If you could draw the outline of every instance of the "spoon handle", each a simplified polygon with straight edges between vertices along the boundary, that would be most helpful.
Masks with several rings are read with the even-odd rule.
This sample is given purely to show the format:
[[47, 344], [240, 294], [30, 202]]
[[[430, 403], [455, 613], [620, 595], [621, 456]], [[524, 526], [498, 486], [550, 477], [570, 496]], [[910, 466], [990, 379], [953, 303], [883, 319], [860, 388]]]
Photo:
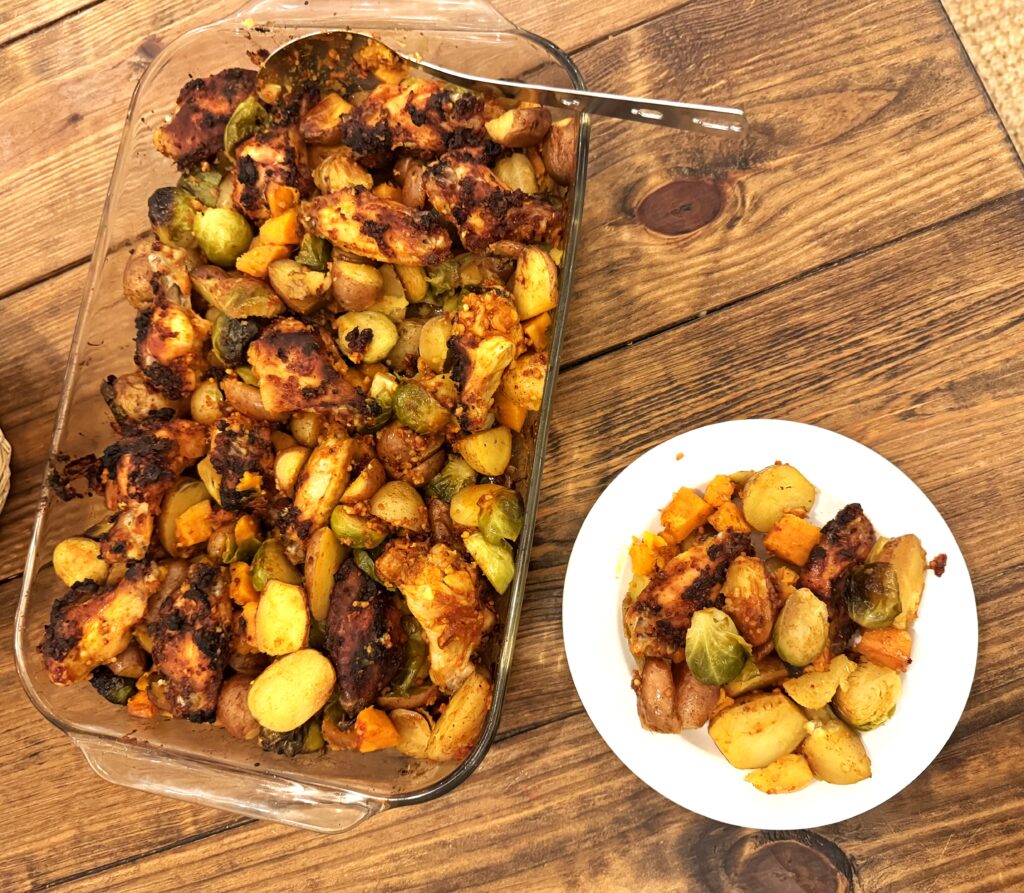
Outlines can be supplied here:
[[685, 130], [701, 131], [706, 130], [740, 134], [746, 130], [746, 118], [740, 109], [711, 106], [657, 99], [631, 97], [559, 87], [546, 86], [467, 75], [441, 66], [417, 60], [413, 64], [420, 69], [433, 73], [449, 81], [471, 88], [484, 84], [515, 91], [530, 91], [531, 97], [541, 105], [565, 108], [574, 111]]

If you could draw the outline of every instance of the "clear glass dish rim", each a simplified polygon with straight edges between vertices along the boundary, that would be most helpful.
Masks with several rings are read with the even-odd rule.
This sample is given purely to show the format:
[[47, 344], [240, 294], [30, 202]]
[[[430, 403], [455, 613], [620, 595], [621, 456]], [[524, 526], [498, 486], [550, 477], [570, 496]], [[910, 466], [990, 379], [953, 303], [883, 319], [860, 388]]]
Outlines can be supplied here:
[[[127, 748], [153, 753], [172, 762], [204, 765], [224, 772], [299, 783], [336, 795], [347, 794], [388, 807], [425, 802], [444, 795], [466, 780], [479, 766], [493, 742], [499, 726], [525, 593], [526, 577], [536, 523], [542, 475], [560, 353], [564, 335], [582, 219], [591, 121], [586, 114], [579, 115], [579, 133], [571, 206], [560, 273], [559, 298], [552, 330], [547, 377], [534, 445], [525, 511], [525, 524], [518, 543], [514, 582], [509, 596], [495, 668], [493, 699], [481, 737], [476, 746], [451, 773], [419, 790], [391, 795], [380, 795], [318, 779], [298, 778], [288, 773], [260, 770], [166, 746], [132, 741], [121, 735], [69, 722], [48, 708], [34, 689], [25, 661], [37, 653], [29, 640], [26, 622], [35, 573], [41, 565], [38, 557], [52, 496], [47, 481], [68, 421], [83, 333], [90, 316], [87, 309], [107, 258], [103, 249], [119, 174], [130, 147], [131, 126], [136, 117], [137, 101], [148, 75], [162, 55], [173, 53], [178, 45], [204, 31], [226, 27], [236, 20], [238, 14], [187, 31], [162, 50], [140, 79], [133, 92], [105, 200], [87, 278], [70, 348], [28, 551], [15, 616], [14, 652], [19, 681], [37, 712], [77, 743], [79, 739], [96, 739]], [[509, 23], [509, 29], [490, 31], [436, 28], [430, 30], [479, 34], [509, 33], [532, 42], [560, 64], [576, 89], [586, 89], [581, 74], [569, 55], [547, 39]], [[327, 30], [322, 24], [283, 20], [281, 26], [294, 30]]]

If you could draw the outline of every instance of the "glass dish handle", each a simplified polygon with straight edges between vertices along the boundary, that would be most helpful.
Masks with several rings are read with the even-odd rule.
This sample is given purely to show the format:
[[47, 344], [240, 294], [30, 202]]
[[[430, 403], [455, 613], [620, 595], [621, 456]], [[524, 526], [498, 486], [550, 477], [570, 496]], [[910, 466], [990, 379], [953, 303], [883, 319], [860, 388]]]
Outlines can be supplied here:
[[255, 818], [283, 823], [307, 830], [329, 833], [346, 831], [382, 810], [386, 804], [351, 794], [334, 792], [285, 779], [224, 769], [177, 755], [172, 759], [151, 748], [102, 739], [74, 736], [73, 740], [82, 751], [91, 768], [101, 777], [113, 783]]
[[344, 4], [344, 14], [340, 15], [337, 0], [257, 0], [251, 0], [229, 18], [234, 20], [257, 19], [276, 23], [318, 26], [345, 27], [345, 21], [360, 23], [360, 28], [376, 28], [429, 26], [439, 30], [485, 32], [511, 32], [519, 30], [485, 0], [352, 0]]

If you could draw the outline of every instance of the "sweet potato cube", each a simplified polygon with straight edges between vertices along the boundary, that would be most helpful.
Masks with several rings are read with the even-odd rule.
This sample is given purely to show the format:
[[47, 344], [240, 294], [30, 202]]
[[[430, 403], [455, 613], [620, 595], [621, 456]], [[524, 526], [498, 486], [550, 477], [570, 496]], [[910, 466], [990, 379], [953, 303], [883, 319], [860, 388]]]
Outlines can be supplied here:
[[252, 575], [250, 565], [244, 562], [233, 562], [230, 567], [230, 576], [229, 591], [232, 601], [240, 606], [259, 601], [259, 596], [252, 583]]
[[708, 485], [703, 498], [710, 505], [717, 508], [730, 500], [735, 492], [735, 486], [729, 477], [725, 475], [716, 475]]
[[528, 409], [513, 402], [503, 394], [498, 394], [495, 400], [495, 413], [498, 423], [507, 427], [517, 432], [521, 431], [525, 423]]
[[711, 514], [713, 510], [694, 490], [682, 486], [674, 495], [670, 503], [662, 510], [661, 517], [663, 525], [676, 541], [680, 541], [703, 524]]
[[635, 538], [629, 552], [634, 575], [649, 576], [656, 568], [660, 561], [665, 561], [670, 557], [671, 547], [663, 537], [646, 531], [641, 538]]
[[780, 558], [797, 566], [801, 566], [805, 564], [812, 549], [817, 545], [821, 535], [820, 529], [803, 518], [793, 514], [784, 514], [780, 518], [764, 537], [765, 548]]
[[355, 727], [359, 751], [364, 753], [394, 747], [399, 743], [400, 737], [397, 730], [387, 714], [378, 708], [367, 707], [357, 715]]
[[909, 631], [892, 628], [865, 629], [858, 643], [852, 649], [875, 663], [904, 673], [911, 662], [912, 639]]
[[393, 184], [387, 182], [383, 182], [376, 185], [372, 190], [373, 194], [379, 197], [393, 201], [400, 202], [402, 197], [402, 190]]
[[128, 699], [126, 706], [127, 711], [129, 715], [139, 718], [152, 718], [156, 716], [158, 711], [146, 691], [138, 691]]
[[708, 519], [709, 523], [719, 532], [731, 531], [749, 533], [752, 529], [737, 506], [730, 501], [725, 501], [718, 506]]
[[276, 182], [272, 182], [267, 186], [266, 195], [271, 217], [277, 217], [289, 209], [297, 206], [300, 197], [297, 189]]
[[552, 318], [550, 312], [544, 312], [522, 324], [526, 336], [536, 350], [541, 351], [546, 350], [548, 342], [547, 334], [552, 324]]
[[302, 238], [302, 232], [298, 222], [298, 213], [296, 208], [292, 207], [269, 219], [260, 227], [259, 236], [261, 242], [265, 244], [282, 246], [289, 245], [298, 245]]
[[207, 541], [213, 533], [213, 514], [212, 505], [209, 500], [203, 500], [186, 509], [177, 519], [175, 525], [175, 534], [176, 546], [180, 551]]
[[266, 244], [259, 242], [251, 246], [247, 251], [237, 258], [235, 266], [239, 271], [258, 278], [267, 278], [269, 265], [275, 260], [288, 257], [289, 251], [288, 246], [275, 244]]

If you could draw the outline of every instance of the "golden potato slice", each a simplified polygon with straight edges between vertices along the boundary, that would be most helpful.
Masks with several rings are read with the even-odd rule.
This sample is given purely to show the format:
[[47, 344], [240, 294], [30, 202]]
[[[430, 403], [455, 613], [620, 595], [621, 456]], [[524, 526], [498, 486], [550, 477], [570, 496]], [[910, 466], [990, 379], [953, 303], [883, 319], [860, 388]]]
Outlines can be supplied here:
[[814, 780], [814, 776], [805, 757], [799, 754], [787, 754], [765, 767], [748, 773], [744, 778], [759, 790], [767, 794], [791, 793], [802, 789]]
[[[109, 571], [109, 565], [100, 556], [100, 543], [86, 537], [76, 536], [61, 541], [54, 549], [52, 558], [55, 573], [66, 586], [70, 587], [79, 582], [90, 581], [101, 585], [106, 581]], [[202, 494], [205, 498], [205, 486]]]
[[709, 734], [728, 761], [736, 768], [745, 769], [762, 768], [796, 749], [807, 734], [807, 719], [797, 706], [780, 692], [751, 695], [721, 712], [710, 722]]
[[520, 320], [526, 320], [556, 308], [558, 301], [558, 279], [557, 268], [550, 256], [537, 246], [527, 246], [519, 256], [514, 273], [512, 291]]
[[549, 110], [533, 103], [523, 103], [518, 107], [507, 111], [498, 117], [486, 122], [485, 127], [490, 138], [501, 145], [510, 148], [523, 148], [539, 144], [551, 126], [551, 116]]
[[307, 541], [304, 568], [304, 581], [311, 614], [314, 620], [323, 622], [328, 614], [330, 599], [333, 590], [335, 574], [350, 551], [349, 547], [342, 545], [329, 527], [323, 527], [314, 532]]
[[481, 671], [475, 670], [452, 697], [446, 709], [433, 729], [426, 748], [426, 757], [436, 761], [464, 758], [477, 742], [482, 731], [491, 702], [492, 694], [491, 684]]
[[300, 586], [272, 579], [267, 582], [259, 601], [256, 617], [256, 641], [260, 651], [273, 656], [288, 654], [297, 651], [305, 645], [309, 629], [309, 620], [305, 594]]
[[841, 721], [834, 719], [817, 725], [802, 742], [801, 750], [816, 777], [831, 784], [850, 784], [858, 782], [871, 776], [870, 760], [858, 735]]
[[303, 649], [286, 655], [266, 668], [251, 685], [247, 699], [248, 708], [260, 725], [277, 732], [287, 732], [299, 727], [319, 711], [329, 700], [336, 679], [335, 672], [329, 660], [316, 649]]
[[511, 460], [512, 444], [511, 430], [506, 427], [499, 426], [462, 437], [455, 445], [457, 451], [466, 461], [474, 471], [489, 476], [497, 476], [503, 474]]

